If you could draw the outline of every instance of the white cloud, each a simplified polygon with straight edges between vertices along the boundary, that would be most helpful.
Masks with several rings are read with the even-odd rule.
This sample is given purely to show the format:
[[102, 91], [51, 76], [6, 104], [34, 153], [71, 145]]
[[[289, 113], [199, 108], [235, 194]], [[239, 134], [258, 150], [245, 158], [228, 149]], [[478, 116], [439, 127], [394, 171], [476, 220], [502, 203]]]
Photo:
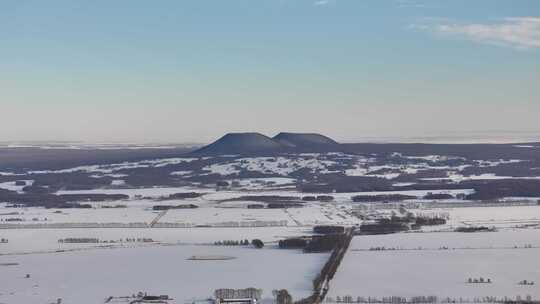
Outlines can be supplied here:
[[453, 23], [442, 23], [417, 25], [413, 25], [412, 28], [424, 30], [431, 30], [441, 34], [466, 38], [477, 42], [508, 46], [520, 49], [529, 49], [540, 48], [540, 17], [515, 17], [502, 19], [499, 23], [484, 24], [478, 23], [465, 24]]
[[330, 0], [318, 0], [312, 3], [314, 4], [312, 5], [317, 6], [324, 6], [329, 4], [330, 2]]

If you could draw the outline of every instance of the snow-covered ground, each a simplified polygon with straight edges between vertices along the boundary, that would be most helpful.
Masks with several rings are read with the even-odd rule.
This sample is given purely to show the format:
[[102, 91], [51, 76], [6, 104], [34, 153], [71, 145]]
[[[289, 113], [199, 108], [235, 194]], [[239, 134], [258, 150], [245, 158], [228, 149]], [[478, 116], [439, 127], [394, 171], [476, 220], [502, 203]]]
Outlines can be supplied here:
[[16, 191], [18, 193], [23, 193], [23, 188], [27, 186], [31, 186], [33, 184], [34, 180], [19, 180], [24, 182], [24, 185], [16, 185], [16, 181], [13, 181], [0, 183], [0, 189], [4, 189], [12, 191]]
[[[446, 225], [430, 227], [426, 228], [440, 229], [455, 228], [465, 226], [483, 226], [501, 228], [510, 228], [533, 224], [540, 225], [540, 206], [536, 205], [530, 206], [518, 206], [477, 207], [447, 208], [438, 208], [420, 209], [421, 210], [412, 209], [408, 210], [414, 213], [436, 213], [448, 213], [449, 219]], [[540, 238], [540, 231], [538, 231], [539, 236]]]
[[[129, 208], [112, 208], [108, 209], [98, 208], [81, 209], [77, 208], [69, 209], [47, 209], [39, 207], [29, 207], [27, 208], [0, 208], [0, 223], [5, 224], [9, 223], [18, 224], [42, 224], [65, 223], [149, 223], [157, 216], [158, 212], [135, 207]], [[20, 218], [22, 222], [8, 222], [7, 219]]]
[[523, 247], [530, 244], [536, 247], [540, 247], [540, 230], [536, 229], [509, 229], [496, 232], [463, 233], [455, 232], [436, 232], [414, 233], [407, 233], [380, 235], [360, 236], [355, 236], [350, 246], [350, 251], [367, 250], [371, 248], [380, 247], [402, 249], [409, 249], [413, 250], [421, 248], [422, 249], [437, 250], [442, 247], [455, 248], [504, 248]]
[[253, 190], [276, 189], [296, 189], [296, 179], [283, 177], [274, 177], [272, 178], [252, 178], [236, 179], [228, 180], [230, 183], [232, 188], [238, 188], [244, 190]]
[[204, 189], [193, 187], [152, 187], [150, 188], [128, 188], [106, 189], [79, 190], [67, 190], [59, 191], [55, 194], [120, 194], [124, 194], [134, 198], [137, 196], [148, 197], [155, 197], [165, 196], [176, 193], [185, 192], [202, 192], [213, 191], [213, 189]]
[[[164, 170], [165, 174], [178, 178], [192, 177], [196, 174], [206, 175], [211, 174], [217, 174], [226, 177], [235, 177], [242, 173], [258, 173], [275, 177], [289, 178], [292, 174], [303, 170], [314, 174], [321, 175], [333, 173], [342, 173], [349, 176], [362, 176], [377, 177], [392, 180], [407, 174], [415, 174], [430, 171], [440, 171], [441, 175], [438, 179], [453, 182], [458, 182], [466, 180], [516, 178], [522, 179], [527, 177], [519, 177], [499, 175], [492, 173], [463, 175], [465, 168], [494, 168], [502, 165], [517, 164], [530, 161], [525, 159], [470, 159], [449, 155], [406, 155], [396, 152], [389, 156], [365, 155], [349, 154], [338, 152], [329, 153], [315, 153], [283, 154], [271, 157], [241, 157], [237, 155], [221, 155], [216, 162], [204, 163], [199, 166], [190, 167], [189, 170], [177, 169], [170, 171]], [[212, 159], [212, 157], [187, 157], [180, 157], [142, 160], [141, 161], [86, 165], [56, 170], [28, 170], [26, 174], [83, 173], [92, 173], [92, 177], [98, 177], [117, 175], [123, 170], [134, 169], [153, 169], [176, 166], [196, 161]], [[14, 175], [10, 172], [0, 172], [0, 175]], [[527, 178], [540, 178], [532, 174]]]
[[520, 177], [506, 176], [502, 176], [491, 173], [482, 174], [478, 175], [473, 175], [465, 176], [460, 174], [454, 173], [448, 173], [448, 177], [440, 178], [422, 178], [419, 180], [430, 181], [445, 181], [458, 182], [472, 180], [492, 180], [515, 179], [540, 179], [539, 176]]
[[302, 155], [286, 157], [256, 157], [236, 159], [230, 162], [214, 164], [203, 168], [203, 170], [209, 171], [210, 173], [224, 175], [224, 176], [233, 175], [241, 172], [241, 169], [251, 171], [267, 174], [275, 174], [285, 176], [300, 169], [307, 169], [314, 171], [325, 173], [329, 173], [328, 167], [336, 164], [336, 162], [324, 159], [318, 154]]
[[295, 208], [287, 209], [286, 212], [294, 222], [305, 226], [316, 225], [341, 225], [350, 226], [359, 224], [362, 222], [358, 218], [350, 214], [351, 209], [352, 209], [350, 205], [340, 205], [333, 203], [326, 203], [324, 204], [311, 204], [306, 207], [300, 208]]
[[[540, 299], [540, 289], [537, 285], [533, 286], [522, 286], [517, 283], [524, 280], [540, 282], [540, 269], [537, 258], [540, 253], [540, 249], [487, 249], [469, 250], [412, 251], [352, 251], [348, 252], [336, 276], [332, 282], [329, 295], [331, 297], [350, 295], [354, 297], [361, 296], [367, 297], [372, 296], [380, 297], [387, 296], [432, 296], [458, 298], [469, 298], [491, 296], [502, 297], [506, 296], [510, 297], [531, 295], [536, 299]], [[471, 284], [467, 283], [468, 278], [482, 278], [492, 280], [492, 284]]]
[[[516, 284], [522, 280], [531, 280], [540, 285], [540, 266], [536, 258], [540, 252], [540, 206], [465, 207], [464, 203], [449, 206], [450, 200], [442, 207], [433, 203], [423, 205], [416, 200], [393, 204], [361, 204], [351, 202], [351, 196], [359, 195], [405, 194], [421, 198], [428, 193], [469, 194], [473, 189], [336, 193], [303, 193], [285, 187], [294, 180], [284, 177], [238, 180], [242, 189], [219, 190], [215, 188], [189, 187], [119, 189], [102, 189], [79, 191], [62, 191], [58, 194], [92, 193], [127, 194], [130, 199], [111, 202], [89, 202], [93, 208], [83, 209], [8, 208], [0, 203], [0, 227], [11, 225], [39, 225], [22, 229], [0, 229], [0, 237], [9, 241], [0, 244], [0, 303], [47, 303], [61, 297], [64, 303], [100, 303], [105, 297], [130, 295], [139, 291], [170, 295], [179, 303], [211, 296], [214, 289], [255, 287], [264, 289], [264, 296], [270, 298], [272, 289], [287, 288], [296, 299], [308, 295], [311, 290], [311, 281], [327, 259], [327, 254], [303, 254], [297, 250], [277, 250], [277, 242], [283, 238], [310, 235], [314, 225], [358, 225], [363, 222], [351, 212], [360, 208], [383, 214], [398, 212], [399, 204], [405, 204], [410, 212], [421, 214], [447, 214], [449, 218], [447, 225], [427, 227], [422, 231], [378, 236], [356, 236], [331, 285], [329, 296], [427, 296], [432, 295], [458, 297], [530, 295], [540, 297], [536, 289]], [[276, 209], [248, 209], [247, 205], [260, 202], [250, 196], [293, 196], [299, 199], [304, 196], [331, 195], [335, 199], [331, 202], [305, 202], [302, 208]], [[262, 250], [243, 247], [208, 246], [218, 241], [252, 239], [262, 239], [268, 245]], [[475, 233], [447, 232], [465, 225], [497, 227], [497, 232]], [[237, 259], [223, 261], [192, 261], [186, 259], [194, 255], [233, 256]], [[159, 200], [164, 196], [181, 192], [203, 193], [200, 197], [180, 200]], [[199, 208], [153, 211], [152, 205], [196, 204]], [[66, 238], [98, 238], [100, 243], [75, 244], [57, 242]], [[491, 278], [492, 284], [472, 285], [464, 282], [469, 278]], [[369, 251], [373, 247], [397, 248], [402, 250]], [[50, 224], [66, 225], [62, 228], [51, 229]], [[124, 208], [102, 208], [122, 204]], [[147, 239], [147, 241], [126, 241], [126, 239]], [[20, 222], [8, 220], [19, 217]], [[271, 183], [275, 188], [265, 187]]]
[[[345, 174], [351, 176], [364, 176], [379, 177], [389, 179], [394, 179], [404, 174], [415, 174], [423, 170], [444, 170], [448, 177], [434, 178], [420, 178], [425, 181], [436, 180], [455, 182], [455, 183], [468, 180], [507, 179], [536, 179], [540, 177], [525, 177], [499, 176], [493, 173], [489, 173], [477, 175], [464, 176], [461, 172], [467, 168], [472, 167], [495, 167], [501, 165], [525, 162], [527, 160], [511, 159], [485, 160], [474, 160], [468, 161], [464, 157], [459, 157], [439, 155], [411, 156], [405, 156], [400, 153], [395, 153], [391, 156], [395, 157], [396, 163], [391, 161], [383, 164], [377, 164], [375, 158], [355, 157], [356, 164], [350, 169], [345, 169]], [[454, 161], [460, 164], [452, 166], [444, 164], [449, 161]]]
[[[88, 248], [111, 247], [151, 246], [156, 244], [129, 243], [124, 240], [129, 239], [145, 238], [152, 239], [154, 243], [167, 244], [189, 244], [193, 245], [210, 244], [219, 241], [230, 240], [261, 239], [268, 246], [275, 246], [282, 238], [310, 235], [312, 230], [306, 227], [275, 227], [223, 228], [200, 228], [131, 228], [127, 229], [121, 228], [95, 228], [73, 229], [0, 229], [0, 238], [9, 239], [9, 243], [0, 243], [0, 255], [26, 254], [62, 250], [75, 250]], [[66, 238], [96, 238], [102, 241], [113, 241], [117, 243], [102, 243], [98, 244], [78, 243], [59, 243], [58, 240]]]
[[[355, 237], [348, 252], [331, 284], [329, 296], [334, 298], [350, 295], [355, 299], [359, 296], [364, 297], [403, 296], [407, 297], [418, 296], [432, 296], [471, 299], [475, 297], [495, 296], [500, 297], [530, 296], [540, 299], [540, 264], [537, 258], [540, 253], [540, 248], [523, 248], [527, 245], [540, 246], [540, 233], [537, 229], [503, 232], [462, 234], [456, 233], [411, 233], [376, 236], [361, 236]], [[481, 278], [492, 280], [492, 284], [467, 284], [468, 278]], [[398, 248], [411, 250], [397, 250], [369, 251], [370, 247]], [[523, 280], [534, 281], [536, 286], [522, 286], [517, 283]], [[438, 249], [447, 245], [449, 249]]]
[[[82, 190], [68, 190], [58, 191], [57, 194], [124, 194], [130, 197], [130, 204], [138, 204], [142, 201], [141, 197], [156, 198], [176, 193], [189, 192], [196, 192], [205, 194], [201, 197], [190, 201], [199, 203], [210, 202], [214, 202], [251, 195], [296, 196], [300, 198], [304, 196], [331, 195], [336, 203], [350, 203], [353, 196], [360, 195], [365, 195], [369, 196], [380, 195], [397, 194], [415, 196], [420, 199], [429, 193], [436, 194], [450, 194], [454, 196], [461, 194], [465, 195], [474, 193], [474, 189], [449, 189], [415, 190], [391, 191], [342, 192], [340, 193], [303, 193], [294, 188], [287, 187], [288, 183], [293, 179], [283, 178], [269, 178], [265, 179], [249, 179], [243, 182], [245, 186], [240, 189], [224, 190], [215, 191], [215, 188], [206, 188], [189, 186], [183, 187], [169, 187], [135, 188], [104, 189]], [[260, 182], [265, 183], [265, 187], [259, 188]], [[270, 186], [267, 182], [271, 182]], [[182, 201], [187, 202], [187, 200]]]
[[[518, 295], [525, 299], [528, 294], [536, 299], [540, 299], [540, 263], [536, 257], [540, 252], [540, 206], [524, 206], [470, 207], [408, 209], [412, 213], [429, 215], [445, 214], [449, 216], [448, 224], [440, 226], [424, 226], [423, 231], [383, 235], [356, 236], [330, 287], [329, 297], [335, 299], [343, 296], [380, 298], [394, 296], [410, 297], [417, 296], [431, 296], [461, 298], [471, 301], [476, 297], [494, 296], [499, 297], [509, 296], [514, 298]], [[497, 227], [497, 232], [459, 233], [449, 231], [462, 226], [478, 226]], [[465, 281], [481, 277], [492, 280], [490, 284], [470, 284]], [[535, 286], [518, 285], [522, 280], [535, 281]], [[383, 213], [392, 210], [379, 210]], [[443, 232], [429, 232], [430, 230]]]
[[[90, 304], [103, 303], [108, 296], [124, 296], [143, 291], [153, 294], [167, 294], [176, 300], [171, 303], [186, 303], [193, 299], [204, 299], [212, 296], [215, 289], [222, 288], [241, 288], [254, 287], [263, 289], [263, 297], [271, 298], [273, 289], [287, 288], [296, 300], [309, 295], [312, 288], [311, 282], [327, 259], [328, 254], [304, 254], [296, 250], [282, 250], [273, 248], [259, 249], [242, 247], [197, 246], [190, 245], [129, 248], [60, 253], [11, 256], [0, 256], [0, 263], [19, 263], [12, 266], [0, 266], [0, 303], [14, 303], [37, 304], [56, 302], [56, 298], [63, 298], [62, 304]], [[201, 261], [187, 260], [192, 256], [223, 256], [236, 257], [231, 260]], [[30, 274], [30, 278], [25, 278], [26, 274]]]
[[[474, 189], [434, 189], [432, 190], [414, 190], [392, 191], [376, 191], [354, 192], [326, 193], [304, 193], [294, 190], [271, 190], [259, 191], [251, 193], [244, 191], [220, 191], [214, 192], [208, 191], [204, 198], [208, 200], [215, 200], [213, 201], [229, 199], [241, 196], [250, 195], [271, 195], [292, 196], [296, 196], [300, 197], [305, 196], [331, 195], [334, 199], [335, 202], [342, 203], [350, 203], [353, 196], [360, 195], [372, 196], [379, 195], [397, 194], [414, 196], [421, 198], [429, 193], [436, 194], [450, 194], [454, 196], [458, 194], [470, 194], [474, 193]], [[84, 191], [80, 191], [85, 193]]]
[[218, 225], [225, 226], [228, 224], [233, 226], [238, 223], [246, 223], [245, 225], [249, 225], [248, 223], [253, 223], [258, 222], [262, 225], [285, 225], [293, 225], [290, 220], [282, 209], [258, 209], [236, 208], [217, 208], [207, 207], [209, 208], [187, 209], [176, 209], [170, 210], [160, 219], [159, 223], [190, 223], [196, 225]]
[[[108, 227], [125, 228], [148, 227], [154, 222], [155, 227], [188, 227], [205, 226], [228, 227], [283, 226], [310, 226], [325, 224], [354, 225], [359, 224], [360, 220], [350, 214], [351, 206], [346, 204], [343, 205], [313, 202], [306, 203], [303, 208], [275, 209], [270, 208], [258, 209], [248, 209], [247, 206], [258, 202], [240, 201], [216, 203], [194, 199], [193, 200], [151, 201], [146, 200], [136, 201], [129, 201], [124, 208], [100, 208], [101, 203], [92, 203], [97, 207], [85, 209], [47, 209], [39, 207], [17, 208], [0, 208], [0, 228], [12, 227], [39, 228], [49, 228]], [[193, 209], [172, 209], [165, 212], [152, 210], [153, 205], [178, 205], [187, 203], [195, 203], [201, 207]]]

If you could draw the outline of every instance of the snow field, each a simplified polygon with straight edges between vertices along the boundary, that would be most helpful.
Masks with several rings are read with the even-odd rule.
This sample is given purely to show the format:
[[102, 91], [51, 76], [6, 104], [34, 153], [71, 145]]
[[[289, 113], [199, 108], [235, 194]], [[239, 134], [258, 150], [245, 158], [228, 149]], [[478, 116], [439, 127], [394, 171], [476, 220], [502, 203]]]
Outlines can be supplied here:
[[[66, 304], [88, 304], [103, 303], [104, 299], [110, 296], [121, 296], [130, 295], [139, 291], [145, 291], [151, 294], [167, 294], [176, 300], [171, 303], [184, 303], [193, 299], [204, 299], [212, 296], [214, 290], [220, 288], [241, 288], [254, 287], [263, 289], [263, 297], [272, 298], [272, 289], [287, 288], [296, 300], [310, 294], [312, 287], [311, 281], [328, 258], [328, 254], [303, 254], [298, 250], [260, 249], [241, 247], [202, 246], [161, 246], [157, 247], [123, 248], [49, 254], [42, 254], [11, 256], [0, 256], [0, 263], [19, 263], [14, 266], [1, 266], [0, 279], [3, 283], [0, 287], [0, 303], [13, 303], [40, 304], [52, 302], [61, 297]], [[192, 256], [230, 256], [236, 259], [222, 261], [199, 261], [187, 260]], [[25, 278], [25, 274], [30, 274], [30, 278]]]
[[[358, 296], [366, 297], [371, 296], [379, 297], [388, 296], [431, 296], [461, 298], [469, 298], [489, 296], [512, 297], [519, 295], [524, 298], [529, 295], [536, 299], [540, 298], [540, 289], [536, 286], [522, 286], [517, 283], [524, 280], [540, 282], [540, 264], [537, 258], [540, 248], [486, 248], [490, 246], [510, 246], [530, 243], [540, 245], [540, 232], [529, 230], [525, 231], [465, 234], [441, 233], [398, 234], [379, 236], [365, 236], [355, 237], [331, 285], [329, 295], [333, 297], [351, 295], [354, 299]], [[396, 250], [374, 251], [359, 250], [377, 246], [411, 248], [423, 247], [425, 250]], [[481, 278], [493, 280], [493, 284], [467, 284], [468, 278]], [[438, 250], [440, 246], [480, 248], [485, 245], [486, 249], [458, 249]]]

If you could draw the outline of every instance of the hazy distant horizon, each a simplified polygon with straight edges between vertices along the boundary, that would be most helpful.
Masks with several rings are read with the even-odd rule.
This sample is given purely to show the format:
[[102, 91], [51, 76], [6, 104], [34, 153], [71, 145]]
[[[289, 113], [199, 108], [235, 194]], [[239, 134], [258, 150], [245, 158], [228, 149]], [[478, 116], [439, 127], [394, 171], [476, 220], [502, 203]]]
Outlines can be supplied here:
[[[540, 142], [540, 132], [514, 131], [486, 131], [484, 132], [465, 132], [461, 133], [449, 132], [438, 134], [419, 136], [361, 136], [354, 138], [343, 138], [332, 136], [331, 137], [341, 143], [416, 143], [439, 144], [476, 144], [487, 143], [498, 144], [527, 143]], [[163, 148], [170, 148], [180, 146], [200, 146], [208, 144], [226, 134], [225, 132], [208, 141], [189, 142], [187, 141], [86, 141], [64, 140], [38, 140], [0, 141], [0, 148], [5, 147], [44, 146], [67, 146], [71, 145], [96, 146], [145, 146]], [[271, 137], [277, 134], [260, 132], [255, 129], [249, 132], [257, 132]], [[329, 136], [325, 132], [320, 134]], [[289, 130], [282, 130], [286, 132]]]

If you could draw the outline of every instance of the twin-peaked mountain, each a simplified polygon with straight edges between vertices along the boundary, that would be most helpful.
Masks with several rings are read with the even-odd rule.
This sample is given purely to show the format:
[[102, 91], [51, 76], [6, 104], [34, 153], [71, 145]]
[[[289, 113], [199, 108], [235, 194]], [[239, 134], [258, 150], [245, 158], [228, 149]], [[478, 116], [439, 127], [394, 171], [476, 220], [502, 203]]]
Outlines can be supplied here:
[[339, 143], [330, 138], [320, 134], [312, 133], [293, 133], [283, 132], [271, 138], [262, 134], [253, 132], [254, 133], [229, 133], [212, 143], [195, 151], [196, 154], [216, 155], [235, 154], [267, 154], [285, 152], [313, 152], [330, 151], [335, 150], [339, 147]]

